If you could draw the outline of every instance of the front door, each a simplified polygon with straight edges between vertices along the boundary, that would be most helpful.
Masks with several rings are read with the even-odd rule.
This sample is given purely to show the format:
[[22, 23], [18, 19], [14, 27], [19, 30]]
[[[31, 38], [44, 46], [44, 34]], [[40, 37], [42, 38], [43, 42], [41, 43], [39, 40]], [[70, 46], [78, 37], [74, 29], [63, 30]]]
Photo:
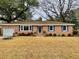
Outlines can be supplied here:
[[2, 28], [0, 28], [0, 37], [2, 34]]
[[38, 33], [42, 33], [42, 26], [38, 26]]

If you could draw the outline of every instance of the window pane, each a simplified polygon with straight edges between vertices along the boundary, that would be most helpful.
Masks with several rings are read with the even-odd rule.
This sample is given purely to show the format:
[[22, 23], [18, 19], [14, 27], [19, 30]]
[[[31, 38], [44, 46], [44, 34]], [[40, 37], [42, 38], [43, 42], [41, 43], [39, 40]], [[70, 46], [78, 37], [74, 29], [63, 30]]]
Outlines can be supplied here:
[[29, 27], [28, 26], [24, 26], [24, 30], [29, 30]]
[[67, 31], [68, 29], [68, 27], [66, 26], [62, 26], [62, 31]]
[[55, 26], [49, 26], [49, 31], [55, 31]]
[[21, 26], [21, 30], [23, 30], [23, 26]]
[[63, 30], [66, 30], [66, 26], [63, 26]]
[[53, 30], [53, 28], [54, 27], [50, 26], [50, 30]]

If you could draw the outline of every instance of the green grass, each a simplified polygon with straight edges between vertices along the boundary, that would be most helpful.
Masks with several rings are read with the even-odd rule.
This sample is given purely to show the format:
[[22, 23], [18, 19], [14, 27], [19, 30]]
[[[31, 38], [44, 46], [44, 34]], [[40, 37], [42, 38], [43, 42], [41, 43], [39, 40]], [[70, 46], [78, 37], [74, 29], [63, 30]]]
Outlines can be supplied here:
[[0, 39], [0, 59], [79, 59], [79, 37], [16, 37], [10, 40], [4, 40]]

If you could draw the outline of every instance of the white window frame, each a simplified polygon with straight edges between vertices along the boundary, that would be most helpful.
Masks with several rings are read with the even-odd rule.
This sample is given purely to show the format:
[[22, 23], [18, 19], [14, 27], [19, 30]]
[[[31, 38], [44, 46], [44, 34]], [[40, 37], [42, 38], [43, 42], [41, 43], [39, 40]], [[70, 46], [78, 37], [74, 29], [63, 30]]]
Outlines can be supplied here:
[[[54, 25], [49, 25], [48, 28], [49, 32], [54, 32], [55, 30], [55, 26]], [[52, 26], [52, 30], [50, 30], [50, 27]]]
[[[66, 25], [62, 25], [61, 28], [63, 32], [67, 32], [68, 30], [68, 26]], [[63, 30], [63, 26], [66, 26], [66, 30]]]
[[[23, 32], [27, 31], [33, 31], [31, 30], [30, 30], [30, 26], [32, 27], [32, 25], [26, 25], [20, 25], [20, 31], [23, 31]], [[28, 26], [28, 30], [25, 30], [24, 31], [24, 26]], [[22, 29], [23, 29], [23, 30], [22, 30]]]

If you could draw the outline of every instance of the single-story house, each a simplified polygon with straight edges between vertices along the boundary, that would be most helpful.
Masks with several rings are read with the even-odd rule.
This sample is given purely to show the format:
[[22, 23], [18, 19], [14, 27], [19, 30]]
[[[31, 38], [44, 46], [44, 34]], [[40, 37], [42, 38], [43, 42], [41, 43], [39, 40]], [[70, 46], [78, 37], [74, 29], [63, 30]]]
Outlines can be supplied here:
[[[0, 32], [1, 36], [3, 33], [3, 29], [13, 29], [14, 31], [14, 33], [19, 34], [24, 34], [22, 33], [26, 34], [31, 33], [38, 35], [36, 36], [40, 35], [49, 34], [55, 35], [53, 34], [59, 35], [63, 35], [68, 36], [69, 35], [73, 35], [73, 28], [74, 24], [68, 23], [59, 22], [55, 21], [22, 21], [24, 22], [20, 21], [18, 22], [8, 23], [4, 23], [0, 24]], [[8, 34], [8, 33], [7, 32], [7, 34]]]

